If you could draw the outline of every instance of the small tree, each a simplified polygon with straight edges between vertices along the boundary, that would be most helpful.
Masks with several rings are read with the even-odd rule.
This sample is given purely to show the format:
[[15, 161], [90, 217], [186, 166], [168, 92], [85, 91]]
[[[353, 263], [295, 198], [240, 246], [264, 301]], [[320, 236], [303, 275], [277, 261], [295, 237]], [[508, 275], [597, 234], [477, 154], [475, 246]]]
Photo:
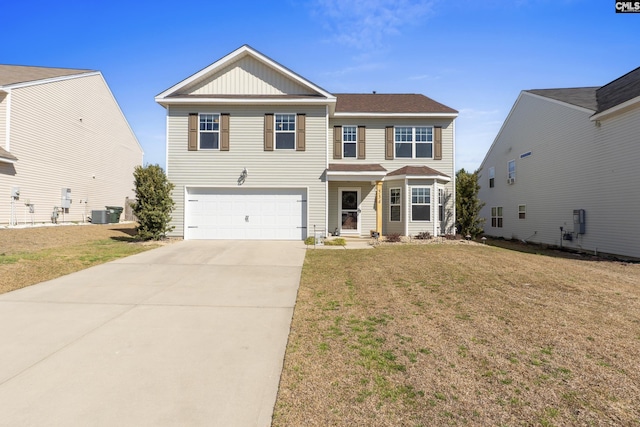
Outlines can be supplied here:
[[137, 228], [138, 238], [144, 240], [158, 240], [165, 237], [167, 232], [172, 231], [174, 227], [169, 225], [171, 218], [171, 213], [175, 204], [171, 196], [171, 192], [174, 188], [174, 184], [168, 181], [164, 171], [159, 165], [148, 165], [144, 167], [140, 166], [136, 166], [134, 170], [134, 177], [135, 191], [137, 200], [131, 204], [134, 213], [138, 219], [139, 226]]
[[483, 226], [485, 219], [479, 217], [480, 211], [485, 204], [478, 199], [478, 195], [480, 188], [478, 181], [478, 171], [470, 173], [461, 168], [456, 174], [456, 200], [457, 226], [463, 235], [470, 235], [474, 237], [483, 232]]

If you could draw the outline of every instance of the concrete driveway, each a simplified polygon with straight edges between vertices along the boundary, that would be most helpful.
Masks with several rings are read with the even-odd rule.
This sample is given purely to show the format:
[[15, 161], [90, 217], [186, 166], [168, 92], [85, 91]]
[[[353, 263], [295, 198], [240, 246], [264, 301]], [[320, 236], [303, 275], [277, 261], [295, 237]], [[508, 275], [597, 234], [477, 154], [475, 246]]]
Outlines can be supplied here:
[[6, 294], [0, 296], [0, 426], [270, 426], [305, 250], [303, 242], [221, 241], [183, 241]]

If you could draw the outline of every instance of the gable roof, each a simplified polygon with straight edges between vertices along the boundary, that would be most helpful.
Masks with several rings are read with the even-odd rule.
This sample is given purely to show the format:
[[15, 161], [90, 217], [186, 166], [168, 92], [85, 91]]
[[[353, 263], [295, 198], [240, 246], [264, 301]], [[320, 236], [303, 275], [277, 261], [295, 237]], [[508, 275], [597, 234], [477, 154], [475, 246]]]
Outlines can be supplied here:
[[336, 115], [348, 115], [356, 113], [372, 114], [383, 114], [438, 115], [456, 116], [458, 111], [436, 101], [421, 94], [348, 94], [336, 94], [337, 99], [336, 108]]
[[591, 110], [595, 112], [599, 106], [596, 97], [596, 92], [599, 87], [583, 87], [581, 88], [569, 88], [547, 89], [537, 89], [524, 91], [537, 95], [559, 101]]
[[93, 73], [95, 70], [80, 69], [56, 68], [28, 66], [8, 65], [0, 65], [0, 86], [8, 86], [45, 80], [71, 76], [75, 76], [80, 74]]
[[[156, 101], [162, 105], [179, 102], [202, 102], [214, 99], [224, 99], [230, 102], [243, 102], [248, 98], [258, 101], [262, 99], [266, 101], [294, 99], [298, 101], [309, 102], [325, 102], [335, 103], [334, 95], [259, 52], [248, 45], [244, 45], [217, 61], [171, 87], [156, 96]], [[194, 88], [210, 79], [230, 65], [249, 57], [263, 66], [275, 72], [300, 89], [299, 93], [286, 93], [258, 95], [252, 94], [232, 94], [228, 93], [212, 94], [190, 94], [188, 90]]]

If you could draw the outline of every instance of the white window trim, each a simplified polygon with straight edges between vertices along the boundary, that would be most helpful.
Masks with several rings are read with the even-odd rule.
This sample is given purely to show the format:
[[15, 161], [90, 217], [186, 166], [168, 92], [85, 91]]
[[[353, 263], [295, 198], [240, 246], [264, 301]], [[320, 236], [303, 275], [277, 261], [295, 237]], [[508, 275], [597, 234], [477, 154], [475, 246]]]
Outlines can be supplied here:
[[[394, 188], [389, 188], [389, 222], [402, 222], [402, 188], [400, 187], [392, 187]], [[393, 206], [398, 206], [400, 211], [400, 217], [397, 221], [392, 219], [391, 208]], [[393, 203], [391, 202], [392, 198], [391, 193], [394, 190], [398, 190], [399, 194], [398, 203]]]
[[[516, 160], [514, 159], [507, 161], [507, 178], [515, 180], [516, 176]], [[509, 166], [512, 162], [514, 166], [513, 171], [513, 176], [511, 173]]]
[[[495, 206], [491, 207], [491, 227], [494, 228], [503, 228], [504, 222], [504, 210], [502, 206]], [[498, 215], [498, 209], [502, 210], [502, 215]], [[494, 217], [496, 219], [496, 224], [494, 227], [493, 222]], [[502, 225], [499, 225], [499, 223], [498, 219], [502, 219]], [[496, 215], [494, 216], [493, 211], [495, 208]]]
[[[421, 186], [412, 186], [409, 196], [411, 218], [410, 222], [427, 223], [432, 222], [433, 216], [433, 211], [432, 213], [433, 205], [433, 188], [430, 186], [419, 185]], [[415, 203], [416, 206], [429, 206], [429, 220], [413, 220], [413, 212], [412, 207], [414, 206], [413, 199], [413, 189], [429, 189], [429, 198], [428, 203]]]
[[[394, 159], [433, 159], [434, 153], [434, 126], [394, 126]], [[412, 141], [396, 141], [396, 128], [411, 128], [412, 132]], [[412, 153], [411, 157], [397, 157], [396, 154], [397, 150], [396, 149], [397, 144], [409, 144], [409, 142], [412, 146]], [[431, 157], [416, 157], [416, 144], [431, 144]], [[431, 129], [431, 141], [416, 141], [416, 128], [424, 128]]]
[[[519, 204], [518, 207], [518, 219], [522, 220], [526, 220], [526, 204]], [[524, 218], [521, 218], [520, 215], [521, 213], [524, 214]], [[521, 208], [524, 208], [522, 211]]]
[[[298, 127], [297, 118], [297, 114], [288, 112], [280, 112], [278, 113], [274, 113], [273, 118], [274, 122], [274, 126], [273, 145], [274, 150], [291, 151], [295, 151], [297, 144], [297, 125]], [[284, 116], [282, 115], [293, 116], [294, 118], [294, 131], [277, 131], [277, 116]], [[293, 148], [277, 148], [277, 137], [278, 133], [293, 133], [294, 140]]]
[[[495, 167], [490, 167], [488, 170], [489, 188], [494, 188], [495, 186]], [[492, 179], [494, 185], [490, 185], [492, 184]]]
[[[354, 159], [358, 157], [357, 137], [358, 127], [355, 125], [343, 125], [342, 128], [342, 153], [343, 153], [342, 157], [345, 158]], [[346, 128], [353, 128], [354, 130], [355, 141], [345, 141], [345, 132]], [[355, 152], [354, 156], [346, 156], [345, 144], [353, 144], [355, 147], [354, 154]]]
[[[199, 112], [198, 115], [198, 139], [197, 146], [198, 150], [215, 151], [219, 151], [221, 143], [220, 139], [221, 137], [221, 113], [215, 112]], [[201, 132], [208, 133], [218, 133], [218, 148], [201, 148]], [[201, 130], [200, 127], [201, 121], [201, 117], [206, 115], [210, 115], [217, 116], [218, 124], [218, 130], [216, 131], [212, 130], [212, 131]]]
[[341, 235], [360, 235], [361, 231], [361, 215], [358, 211], [357, 220], [357, 230], [342, 230], [342, 195], [343, 191], [353, 191], [357, 192], [357, 209], [360, 210], [361, 200], [361, 187], [338, 187], [338, 201], [337, 205], [338, 211], [337, 210], [338, 218], [338, 227], [340, 231]]

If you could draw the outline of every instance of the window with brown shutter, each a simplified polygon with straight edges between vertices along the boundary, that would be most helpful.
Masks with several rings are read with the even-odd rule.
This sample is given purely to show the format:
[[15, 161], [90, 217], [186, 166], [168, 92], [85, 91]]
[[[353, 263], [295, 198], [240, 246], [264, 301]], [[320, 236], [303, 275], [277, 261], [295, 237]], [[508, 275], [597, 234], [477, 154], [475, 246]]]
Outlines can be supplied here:
[[305, 151], [306, 145], [305, 135], [306, 123], [306, 114], [302, 113], [297, 114], [296, 143], [296, 151]]
[[198, 113], [189, 113], [188, 122], [188, 151], [197, 151], [198, 137]]
[[229, 127], [230, 117], [229, 113], [221, 113], [221, 124], [220, 147], [220, 151], [229, 151]]
[[394, 126], [387, 126], [385, 130], [385, 160], [394, 160]]
[[366, 130], [365, 126], [358, 126], [357, 133], [357, 153], [358, 151], [357, 158], [360, 159], [365, 159], [366, 157], [365, 147], [366, 139]]
[[333, 158], [336, 159], [341, 159], [342, 157], [342, 126], [334, 126], [334, 153]]
[[273, 113], [266, 113], [264, 120], [264, 151], [273, 151], [274, 147], [274, 117]]
[[442, 160], [442, 127], [440, 126], [435, 126], [434, 129], [434, 160]]

